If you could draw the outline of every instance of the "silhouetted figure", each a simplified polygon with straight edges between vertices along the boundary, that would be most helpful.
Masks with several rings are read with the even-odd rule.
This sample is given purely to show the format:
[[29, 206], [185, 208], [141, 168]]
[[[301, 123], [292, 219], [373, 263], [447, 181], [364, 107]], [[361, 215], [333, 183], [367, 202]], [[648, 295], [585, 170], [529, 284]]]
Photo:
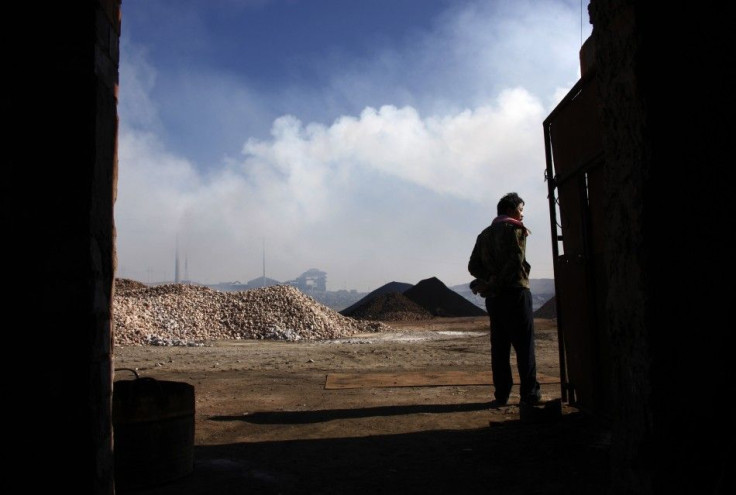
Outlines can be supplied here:
[[513, 383], [510, 358], [511, 346], [515, 349], [520, 380], [520, 404], [537, 404], [541, 399], [540, 387], [536, 377], [536, 368], [533, 311], [529, 279], [530, 265], [526, 259], [526, 239], [530, 232], [522, 223], [524, 202], [517, 193], [508, 193], [497, 203], [497, 215], [489, 226], [478, 235], [468, 265], [469, 273], [476, 278], [470, 286], [475, 292], [484, 295], [490, 320], [491, 359], [495, 401], [496, 406], [505, 405], [508, 401]]

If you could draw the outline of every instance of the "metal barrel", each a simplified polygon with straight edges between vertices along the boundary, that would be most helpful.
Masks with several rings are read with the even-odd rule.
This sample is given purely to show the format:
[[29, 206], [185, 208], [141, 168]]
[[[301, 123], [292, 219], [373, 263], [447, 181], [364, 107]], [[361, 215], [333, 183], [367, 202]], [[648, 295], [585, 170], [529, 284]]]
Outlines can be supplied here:
[[193, 471], [194, 461], [194, 414], [195, 410], [194, 387], [186, 382], [162, 381], [149, 378], [137, 378], [133, 380], [119, 380], [114, 382], [112, 415], [114, 436], [114, 456], [115, 484], [117, 491], [160, 485], [187, 475]]

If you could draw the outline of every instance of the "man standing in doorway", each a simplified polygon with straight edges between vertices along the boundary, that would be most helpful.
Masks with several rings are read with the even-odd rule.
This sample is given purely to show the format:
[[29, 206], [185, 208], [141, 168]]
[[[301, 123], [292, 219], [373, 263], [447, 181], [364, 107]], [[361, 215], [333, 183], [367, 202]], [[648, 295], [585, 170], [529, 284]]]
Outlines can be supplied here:
[[475, 279], [470, 287], [485, 296], [487, 309], [490, 319], [491, 359], [494, 390], [494, 406], [507, 405], [513, 384], [510, 354], [513, 346], [517, 359], [517, 366], [520, 378], [520, 405], [533, 405], [541, 402], [541, 390], [536, 375], [534, 324], [529, 278], [530, 266], [526, 259], [526, 240], [530, 232], [523, 223], [524, 200], [513, 192], [503, 196], [497, 204], [497, 215], [489, 226], [478, 235], [468, 265], [469, 272]]

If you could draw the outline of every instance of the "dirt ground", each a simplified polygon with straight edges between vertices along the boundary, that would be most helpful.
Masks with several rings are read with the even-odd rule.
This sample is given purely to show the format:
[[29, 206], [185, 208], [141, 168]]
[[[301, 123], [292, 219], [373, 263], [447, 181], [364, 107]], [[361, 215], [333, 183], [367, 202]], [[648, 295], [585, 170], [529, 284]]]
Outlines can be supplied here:
[[192, 384], [195, 394], [193, 469], [162, 484], [145, 481], [142, 487], [118, 488], [118, 492], [140, 495], [199, 494], [281, 494], [416, 493], [581, 494], [604, 493], [607, 485], [608, 432], [603, 424], [561, 400], [556, 320], [536, 319], [536, 356], [545, 404], [532, 409], [519, 409], [517, 384], [507, 407], [491, 409], [490, 348], [487, 317], [464, 317], [388, 323], [394, 331], [318, 342], [252, 341], [221, 341], [205, 347], [115, 347], [115, 380], [133, 380], [132, 368], [141, 377]]

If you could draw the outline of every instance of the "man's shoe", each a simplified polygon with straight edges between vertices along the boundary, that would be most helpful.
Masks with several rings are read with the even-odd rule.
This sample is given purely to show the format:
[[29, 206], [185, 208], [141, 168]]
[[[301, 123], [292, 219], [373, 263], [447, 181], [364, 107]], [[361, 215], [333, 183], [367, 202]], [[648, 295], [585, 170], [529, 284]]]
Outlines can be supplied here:
[[507, 405], [508, 399], [493, 399], [495, 400], [491, 401], [490, 407], [492, 408], [496, 408], [500, 407], [505, 406]]

